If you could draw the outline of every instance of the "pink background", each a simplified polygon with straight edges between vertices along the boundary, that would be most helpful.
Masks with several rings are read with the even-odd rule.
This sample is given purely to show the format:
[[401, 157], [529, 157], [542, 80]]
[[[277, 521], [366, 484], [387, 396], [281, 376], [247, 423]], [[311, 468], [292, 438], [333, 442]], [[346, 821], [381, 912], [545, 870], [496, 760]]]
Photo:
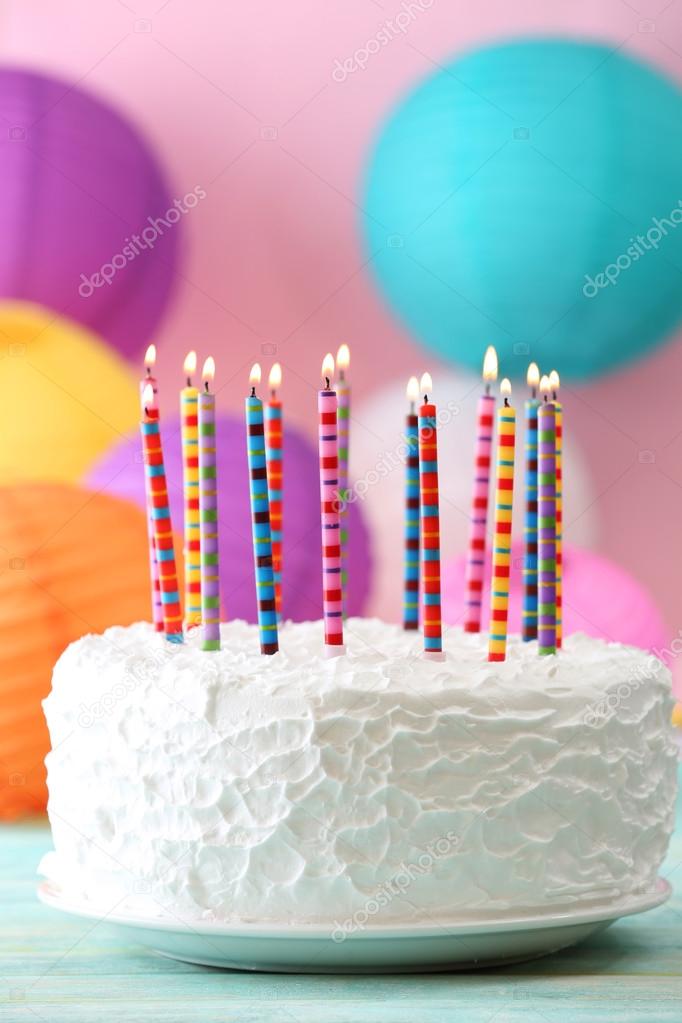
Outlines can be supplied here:
[[[110, 101], [148, 135], [166, 168], [174, 197], [202, 185], [208, 197], [183, 219], [184, 251], [174, 299], [157, 338], [163, 354], [159, 375], [163, 387], [177, 386], [177, 368], [189, 346], [216, 354], [222, 407], [240, 409], [248, 366], [256, 359], [269, 363], [273, 344], [284, 367], [288, 413], [311, 435], [314, 429], [312, 393], [317, 384], [320, 354], [344, 340], [353, 344], [353, 383], [358, 400], [382, 379], [401, 378], [427, 363], [438, 377], [432, 356], [423, 356], [382, 305], [366, 271], [359, 237], [358, 183], [369, 146], [383, 117], [402, 92], [455, 53], [491, 40], [527, 34], [590, 36], [639, 55], [678, 81], [682, 81], [682, 27], [678, 5], [638, 0], [639, 14], [621, 0], [579, 0], [548, 5], [526, 2], [449, 3], [439, 0], [417, 15], [405, 35], [392, 41], [342, 84], [331, 79], [334, 66], [367, 42], [402, 6], [394, 0], [348, 0], [334, 5], [316, 0], [252, 0], [246, 3], [124, 0], [60, 0], [59, 5], [30, 0], [3, 7], [0, 23], [6, 62], [56, 73]], [[677, 582], [682, 555], [682, 481], [682, 343], [675, 339], [648, 359], [601, 382], [565, 393], [567, 426], [586, 460], [592, 482], [590, 514], [599, 513], [594, 547], [631, 571], [658, 599], [672, 637], [682, 626]], [[565, 523], [569, 541], [575, 521]]]

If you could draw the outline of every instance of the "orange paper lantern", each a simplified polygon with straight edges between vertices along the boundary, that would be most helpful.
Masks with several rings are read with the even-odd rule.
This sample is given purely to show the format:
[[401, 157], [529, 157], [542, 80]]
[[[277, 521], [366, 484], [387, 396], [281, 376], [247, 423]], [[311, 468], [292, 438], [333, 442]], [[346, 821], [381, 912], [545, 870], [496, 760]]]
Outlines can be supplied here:
[[68, 644], [84, 634], [150, 617], [147, 538], [145, 514], [132, 503], [67, 484], [27, 483], [12, 487], [0, 487], [0, 817], [9, 818], [46, 809], [44, 758], [49, 750], [49, 739], [40, 702], [48, 694], [53, 664]]

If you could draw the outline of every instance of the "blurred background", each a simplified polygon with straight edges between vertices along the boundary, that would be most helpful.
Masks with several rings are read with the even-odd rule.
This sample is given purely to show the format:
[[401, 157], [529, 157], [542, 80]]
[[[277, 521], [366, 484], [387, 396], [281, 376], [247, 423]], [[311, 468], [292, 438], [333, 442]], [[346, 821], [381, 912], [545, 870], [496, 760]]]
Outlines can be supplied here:
[[[521, 415], [528, 361], [561, 373], [565, 445], [566, 631], [577, 629], [655, 649], [668, 659], [682, 688], [679, 571], [682, 555], [682, 417], [680, 410], [682, 279], [682, 21], [679, 1], [574, 0], [549, 4], [428, 0], [352, 0], [336, 5], [300, 0], [287, 4], [125, 0], [26, 0], [2, 5], [0, 85], [0, 816], [42, 810], [47, 739], [40, 708], [54, 662], [66, 644], [83, 633], [149, 616], [146, 534], [137, 425], [144, 350], [153, 341], [176, 530], [181, 530], [178, 404], [184, 355], [191, 348], [216, 358], [222, 458], [221, 547], [225, 614], [255, 616], [242, 414], [250, 364], [281, 362], [285, 425], [284, 614], [299, 619], [320, 616], [315, 397], [322, 355], [345, 341], [351, 347], [350, 473], [363, 497], [351, 509], [350, 611], [400, 620], [404, 470], [399, 457], [407, 377], [429, 369], [445, 419], [440, 432], [445, 611], [449, 623], [460, 621], [480, 365], [486, 345], [495, 343]], [[522, 537], [522, 473], [517, 480], [516, 533]]]

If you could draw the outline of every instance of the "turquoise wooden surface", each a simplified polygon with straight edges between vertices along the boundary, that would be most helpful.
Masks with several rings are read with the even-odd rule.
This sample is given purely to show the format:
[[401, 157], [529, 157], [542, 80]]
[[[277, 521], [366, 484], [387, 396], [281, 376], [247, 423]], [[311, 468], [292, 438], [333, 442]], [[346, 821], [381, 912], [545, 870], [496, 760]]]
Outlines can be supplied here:
[[312, 1023], [437, 1023], [456, 1020], [465, 1023], [602, 1023], [606, 1021], [678, 1023], [682, 1020], [682, 865], [682, 799], [678, 803], [678, 827], [662, 872], [678, 890], [663, 908], [619, 922], [600, 935], [573, 949], [523, 965], [472, 973], [376, 977], [297, 976], [237, 973], [175, 963], [117, 943], [98, 923], [66, 918], [42, 906], [35, 897], [37, 861], [50, 846], [49, 830], [42, 824], [0, 827], [0, 1019], [14, 1023], [107, 1023], [111, 1021], [181, 1023], [188, 1021]]

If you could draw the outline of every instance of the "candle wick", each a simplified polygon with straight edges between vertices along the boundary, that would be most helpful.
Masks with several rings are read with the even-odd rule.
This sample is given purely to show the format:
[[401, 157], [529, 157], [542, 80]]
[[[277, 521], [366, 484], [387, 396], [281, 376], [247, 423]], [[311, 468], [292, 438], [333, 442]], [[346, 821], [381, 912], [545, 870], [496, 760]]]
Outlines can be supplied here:
[[186, 383], [187, 387], [191, 387], [192, 382], [190, 376], [187, 376], [186, 381]]
[[507, 408], [509, 407], [509, 400], [507, 396], [505, 396], [504, 401], [504, 407]]
[[272, 388], [270, 392], [271, 400], [276, 400], [276, 393], [277, 395], [276, 389]]
[[151, 376], [151, 370], [150, 366], [147, 365], [146, 368], [146, 374], [147, 378], [150, 378]]
[[537, 395], [537, 390], [535, 387], [531, 387], [531, 397], [532, 399], [536, 399]]
[[253, 385], [251, 389], [251, 397], [254, 398], [256, 397], [256, 392], [255, 385]]
[[341, 368], [339, 370], [339, 378], [340, 382], [344, 382], [345, 380], [345, 370]]
[[325, 377], [326, 385], [325, 389], [328, 390], [330, 390], [330, 378], [326, 376]]
[[428, 394], [425, 394], [424, 397], [424, 404], [428, 404]]
[[491, 383], [487, 380], [485, 383], [485, 394], [489, 396], [491, 392]]
[[206, 380], [204, 382], [205, 393], [209, 394], [209, 382], [210, 381]]

